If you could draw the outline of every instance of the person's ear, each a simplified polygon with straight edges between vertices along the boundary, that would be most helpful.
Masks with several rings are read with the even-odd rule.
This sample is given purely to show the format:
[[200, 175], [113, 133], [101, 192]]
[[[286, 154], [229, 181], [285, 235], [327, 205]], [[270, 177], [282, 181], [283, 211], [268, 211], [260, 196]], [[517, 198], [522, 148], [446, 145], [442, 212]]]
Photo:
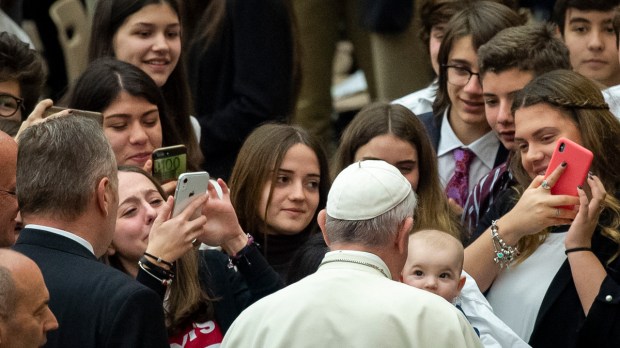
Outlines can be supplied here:
[[116, 252], [116, 250], [113, 243], [111, 243], [108, 247], [106, 253], [109, 256], [111, 256], [115, 254]]
[[111, 212], [112, 206], [114, 203], [114, 198], [115, 192], [113, 192], [113, 188], [109, 178], [105, 177], [98, 182], [96, 193], [97, 203], [98, 207], [104, 216], [108, 216]]
[[466, 282], [466, 278], [465, 275], [461, 275], [460, 279], [459, 280], [458, 286], [457, 288], [459, 292], [460, 294], [460, 292], [464, 286]]
[[325, 227], [326, 223], [326, 211], [327, 210], [323, 209], [318, 213], [317, 218], [317, 222], [322, 233], [325, 242], [328, 247], [329, 247], [330, 243]]
[[395, 243], [396, 247], [400, 254], [408, 255], [408, 247], [409, 235], [412, 229], [413, 225], [413, 217], [407, 217], [400, 225], [399, 229]]

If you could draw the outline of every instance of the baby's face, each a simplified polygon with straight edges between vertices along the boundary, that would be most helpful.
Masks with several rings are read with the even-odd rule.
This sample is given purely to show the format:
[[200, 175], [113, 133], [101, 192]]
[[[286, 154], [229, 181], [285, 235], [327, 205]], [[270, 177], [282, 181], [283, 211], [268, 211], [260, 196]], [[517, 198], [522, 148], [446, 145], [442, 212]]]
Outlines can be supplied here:
[[409, 245], [409, 255], [402, 273], [402, 281], [411, 286], [431, 292], [442, 297], [451, 303], [459, 294], [461, 289], [464, 284], [461, 280], [461, 267], [457, 252], [450, 249], [440, 249], [434, 248], [422, 242]]

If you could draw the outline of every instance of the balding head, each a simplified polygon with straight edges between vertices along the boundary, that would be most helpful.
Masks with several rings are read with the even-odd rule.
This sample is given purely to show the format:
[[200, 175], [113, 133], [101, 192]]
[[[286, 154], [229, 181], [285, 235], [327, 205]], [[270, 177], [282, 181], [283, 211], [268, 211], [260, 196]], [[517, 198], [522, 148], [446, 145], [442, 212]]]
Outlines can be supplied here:
[[15, 194], [16, 180], [17, 144], [14, 139], [5, 133], [0, 131], [0, 248], [5, 247], [9, 247], [13, 245], [15, 241], [15, 220], [18, 210], [17, 200]]
[[8, 249], [0, 249], [0, 347], [39, 347], [46, 343], [46, 332], [57, 329], [58, 325], [56, 319], [48, 307], [49, 294], [44, 282], [41, 272], [36, 264], [26, 256]]

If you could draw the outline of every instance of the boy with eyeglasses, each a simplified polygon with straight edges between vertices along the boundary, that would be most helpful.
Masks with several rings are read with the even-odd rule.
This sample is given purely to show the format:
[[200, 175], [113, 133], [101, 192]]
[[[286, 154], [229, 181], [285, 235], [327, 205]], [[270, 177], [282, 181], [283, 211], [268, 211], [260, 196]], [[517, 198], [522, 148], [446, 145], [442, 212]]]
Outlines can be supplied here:
[[42, 92], [46, 77], [43, 67], [43, 58], [26, 43], [22, 42], [15, 36], [3, 31], [0, 35], [0, 129], [14, 136], [23, 120], [32, 112]]
[[482, 88], [479, 77], [477, 49], [502, 29], [523, 24], [525, 20], [511, 9], [501, 4], [485, 1], [481, 1], [469, 5], [453, 16], [447, 25], [447, 30], [439, 51], [438, 62], [440, 66], [437, 95], [433, 107], [434, 112], [419, 115], [437, 152], [440, 178], [455, 212], [461, 214], [463, 205], [470, 191], [480, 178], [506, 159], [507, 151], [493, 133], [486, 120], [482, 95]]

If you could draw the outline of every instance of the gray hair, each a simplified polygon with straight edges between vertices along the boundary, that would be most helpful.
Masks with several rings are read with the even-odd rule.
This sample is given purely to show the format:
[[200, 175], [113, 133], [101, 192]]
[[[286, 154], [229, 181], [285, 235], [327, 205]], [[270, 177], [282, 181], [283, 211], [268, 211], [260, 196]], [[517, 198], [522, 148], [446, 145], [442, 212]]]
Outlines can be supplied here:
[[417, 199], [413, 189], [404, 200], [392, 209], [374, 218], [363, 220], [343, 220], [334, 218], [328, 215], [326, 217], [326, 232], [330, 242], [359, 244], [370, 247], [377, 247], [386, 245], [392, 239], [396, 236], [398, 229], [406, 218], [413, 217], [417, 204]]
[[116, 160], [111, 147], [100, 125], [93, 119], [71, 115], [47, 120], [27, 128], [19, 138], [17, 169], [17, 197], [22, 215], [37, 214], [52, 214], [68, 220], [73, 220], [85, 212], [90, 199], [94, 193], [100, 180], [107, 176], [113, 189], [117, 188]]
[[14, 311], [15, 304], [17, 300], [17, 291], [14, 279], [12, 278], [11, 273], [6, 267], [0, 266], [0, 319], [5, 320], [12, 316]]

